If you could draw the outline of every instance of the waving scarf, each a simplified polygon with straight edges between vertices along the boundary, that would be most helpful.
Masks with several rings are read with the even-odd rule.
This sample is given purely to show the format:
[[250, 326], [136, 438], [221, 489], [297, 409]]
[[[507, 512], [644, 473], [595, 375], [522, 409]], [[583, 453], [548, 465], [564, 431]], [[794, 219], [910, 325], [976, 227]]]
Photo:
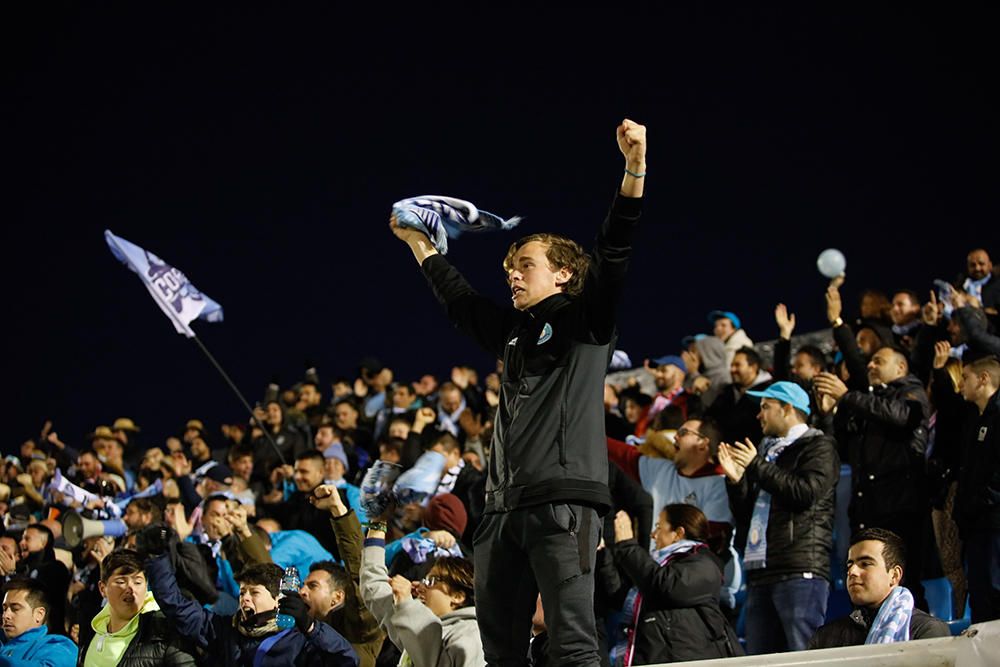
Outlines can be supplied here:
[[449, 238], [457, 238], [464, 232], [476, 232], [511, 229], [521, 222], [521, 217], [515, 216], [505, 220], [501, 217], [479, 209], [469, 201], [445, 196], [428, 195], [401, 200], [393, 204], [392, 212], [400, 226], [412, 228], [426, 234], [441, 255], [447, 254]]

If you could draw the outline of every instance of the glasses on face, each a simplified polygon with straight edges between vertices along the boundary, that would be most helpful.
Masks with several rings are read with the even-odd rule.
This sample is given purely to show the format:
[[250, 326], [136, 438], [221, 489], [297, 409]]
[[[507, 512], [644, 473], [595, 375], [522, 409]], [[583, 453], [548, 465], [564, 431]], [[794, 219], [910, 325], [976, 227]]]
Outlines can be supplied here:
[[437, 577], [433, 576], [429, 576], [421, 579], [420, 583], [423, 587], [427, 588], [431, 588], [440, 581]]
[[699, 432], [694, 430], [681, 427], [683, 428], [678, 429], [677, 434], [678, 437], [682, 437], [688, 435], [692, 435], [697, 437], [701, 439], [707, 439], [707, 437]]

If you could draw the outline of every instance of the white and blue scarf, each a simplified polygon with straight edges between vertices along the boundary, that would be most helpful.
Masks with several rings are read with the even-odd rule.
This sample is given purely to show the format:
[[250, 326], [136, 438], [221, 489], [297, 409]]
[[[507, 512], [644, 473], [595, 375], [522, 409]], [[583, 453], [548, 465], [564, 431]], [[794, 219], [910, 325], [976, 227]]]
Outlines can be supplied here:
[[[631, 665], [639, 616], [641, 609], [642, 595], [637, 586], [633, 586], [627, 594], [622, 611], [631, 624], [626, 635], [620, 639], [612, 649], [611, 656], [612, 664], [621, 664], [627, 667]], [[704, 547], [703, 543], [686, 539], [675, 542], [660, 549], [652, 551], [650, 555], [657, 564], [661, 567], [667, 566], [672, 559], [678, 555], [688, 553]]]
[[522, 220], [518, 215], [507, 219], [477, 208], [474, 204], [465, 200], [444, 196], [429, 195], [404, 199], [393, 204], [392, 212], [400, 226], [415, 229], [427, 235], [437, 250], [443, 255], [447, 254], [449, 238], [457, 238], [464, 232], [476, 232], [513, 229]]
[[[744, 565], [746, 569], [755, 569], [766, 568], [767, 538], [767, 529], [769, 518], [771, 502], [771, 494], [761, 488], [756, 499], [750, 523], [744, 558]], [[805, 424], [797, 424], [789, 429], [787, 435], [781, 438], [768, 437], [762, 441], [761, 448], [764, 452], [764, 457], [767, 462], [773, 463], [784, 450], [807, 432], [810, 428]]]
[[872, 624], [864, 644], [883, 644], [910, 641], [909, 628], [914, 606], [914, 599], [911, 593], [906, 587], [896, 586], [883, 602]]

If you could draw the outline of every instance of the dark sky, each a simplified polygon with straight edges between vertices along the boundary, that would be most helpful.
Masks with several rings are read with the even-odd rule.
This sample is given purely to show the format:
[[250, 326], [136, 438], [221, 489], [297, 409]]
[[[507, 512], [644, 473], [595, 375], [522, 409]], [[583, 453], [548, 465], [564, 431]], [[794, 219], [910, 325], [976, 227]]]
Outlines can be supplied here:
[[[863, 287], [930, 289], [932, 278], [955, 276], [973, 245], [1000, 253], [996, 194], [998, 142], [996, 11], [800, 8], [788, 10], [608, 6], [602, 9], [498, 8], [439, 14], [294, 3], [263, 9], [145, 3], [30, 3], [32, 15], [3, 10], [5, 152], [8, 174], [4, 209], [8, 387], [15, 392], [4, 449], [10, 449], [51, 417], [64, 438], [78, 442], [93, 427], [127, 414], [143, 426], [147, 442], [157, 442], [188, 419], [243, 420], [240, 406], [191, 342], [176, 334], [135, 277], [110, 256], [101, 234], [106, 228], [158, 254], [224, 307], [226, 322], [193, 326], [252, 401], [275, 373], [290, 384], [311, 358], [327, 378], [352, 372], [361, 356], [375, 353], [406, 379], [468, 361], [486, 371], [492, 362], [448, 326], [407, 251], [386, 229], [391, 202], [421, 193], [458, 195], [503, 215], [523, 214], [522, 232], [556, 231], [589, 243], [617, 185], [623, 163], [614, 141], [614, 126], [627, 115], [650, 128], [646, 213], [620, 318], [620, 346], [636, 358], [676, 351], [680, 336], [706, 329], [705, 314], [714, 307], [736, 310], [755, 340], [774, 337], [773, 304], [784, 299], [807, 331], [823, 325], [822, 280], [814, 266], [819, 250], [838, 246], [849, 258], [845, 297], [852, 304]], [[512, 234], [459, 239], [449, 256], [479, 288], [507, 300], [499, 263]]]

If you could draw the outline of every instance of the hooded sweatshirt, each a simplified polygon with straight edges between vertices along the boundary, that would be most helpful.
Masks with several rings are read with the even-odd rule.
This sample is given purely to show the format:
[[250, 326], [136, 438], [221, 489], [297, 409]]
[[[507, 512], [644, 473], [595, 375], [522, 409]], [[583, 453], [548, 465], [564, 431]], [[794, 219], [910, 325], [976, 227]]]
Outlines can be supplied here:
[[48, 634], [47, 626], [41, 626], [26, 631], [14, 638], [4, 642], [0, 648], [0, 665], [15, 667], [73, 667], [77, 660], [77, 647], [68, 637]]
[[111, 615], [110, 605], [106, 605], [94, 618], [91, 624], [95, 635], [88, 648], [83, 667], [115, 667], [138, 632], [140, 616], [145, 613], [158, 611], [159, 607], [151, 591], [147, 591], [146, 597], [140, 610], [125, 626], [113, 633], [108, 633], [108, 626]]

